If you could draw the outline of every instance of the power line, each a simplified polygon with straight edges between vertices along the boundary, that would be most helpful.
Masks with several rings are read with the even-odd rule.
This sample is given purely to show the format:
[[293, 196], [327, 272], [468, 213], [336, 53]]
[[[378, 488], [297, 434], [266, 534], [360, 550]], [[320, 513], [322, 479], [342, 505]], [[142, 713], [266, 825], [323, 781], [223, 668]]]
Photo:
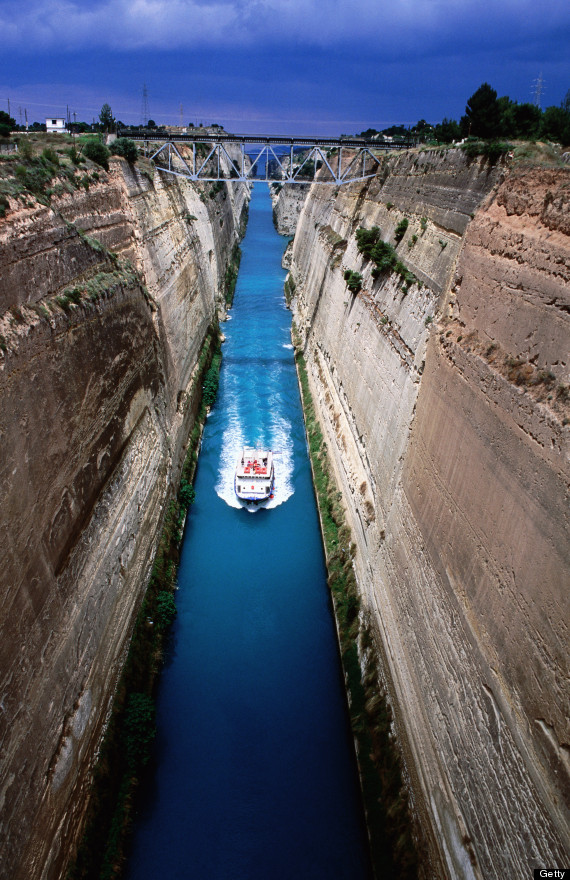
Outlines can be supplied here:
[[542, 74], [542, 70], [539, 74], [538, 78], [533, 81], [533, 87], [531, 93], [533, 98], [532, 103], [540, 109], [541, 107], [541, 98], [544, 87], [544, 82]]
[[143, 88], [141, 110], [141, 126], [146, 127], [148, 123], [150, 117], [148, 96], [148, 92], [147, 87], [145, 82]]

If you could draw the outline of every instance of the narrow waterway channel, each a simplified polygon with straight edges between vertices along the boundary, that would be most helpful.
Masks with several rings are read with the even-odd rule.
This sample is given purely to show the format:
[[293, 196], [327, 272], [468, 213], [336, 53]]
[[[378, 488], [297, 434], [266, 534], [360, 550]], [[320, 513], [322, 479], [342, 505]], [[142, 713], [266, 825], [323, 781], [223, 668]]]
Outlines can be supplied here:
[[[273, 229], [270, 197], [264, 184], [255, 185], [231, 319], [223, 327], [226, 338], [218, 398], [205, 428], [196, 479], [196, 498], [184, 535], [177, 597], [178, 615], [159, 692], [154, 772], [143, 793], [128, 871], [129, 880], [189, 880], [363, 880], [370, 877], [368, 849], [314, 496], [290, 337], [290, 314], [284, 305], [281, 260], [284, 242]], [[266, 444], [277, 451], [275, 506], [252, 514], [238, 507], [233, 494], [233, 472], [237, 453], [242, 444]]]

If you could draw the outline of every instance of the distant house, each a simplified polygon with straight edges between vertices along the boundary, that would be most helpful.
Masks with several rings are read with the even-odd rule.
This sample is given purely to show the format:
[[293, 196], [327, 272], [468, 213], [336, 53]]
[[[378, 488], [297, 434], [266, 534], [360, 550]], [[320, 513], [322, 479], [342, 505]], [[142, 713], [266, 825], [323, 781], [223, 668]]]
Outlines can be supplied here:
[[66, 122], [65, 118], [46, 118], [46, 131], [49, 133], [66, 133]]

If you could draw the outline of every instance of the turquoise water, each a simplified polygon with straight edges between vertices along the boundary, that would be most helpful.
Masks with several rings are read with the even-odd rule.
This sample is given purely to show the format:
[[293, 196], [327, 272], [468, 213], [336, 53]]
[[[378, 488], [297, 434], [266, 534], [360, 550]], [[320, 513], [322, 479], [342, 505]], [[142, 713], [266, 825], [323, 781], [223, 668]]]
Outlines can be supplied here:
[[[185, 531], [179, 575], [178, 614], [158, 699], [158, 730], [152, 778], [142, 796], [128, 875], [131, 880], [189, 880], [363, 880], [370, 877], [367, 843], [312, 484], [289, 331], [291, 315], [284, 305], [281, 259], [285, 241], [273, 229], [270, 198], [264, 184], [255, 185], [231, 320], [222, 325], [226, 339], [218, 399], [206, 424], [195, 485], [197, 495]], [[251, 513], [237, 505], [232, 487], [236, 455], [244, 444], [266, 444], [276, 451], [276, 491], [272, 508]]]

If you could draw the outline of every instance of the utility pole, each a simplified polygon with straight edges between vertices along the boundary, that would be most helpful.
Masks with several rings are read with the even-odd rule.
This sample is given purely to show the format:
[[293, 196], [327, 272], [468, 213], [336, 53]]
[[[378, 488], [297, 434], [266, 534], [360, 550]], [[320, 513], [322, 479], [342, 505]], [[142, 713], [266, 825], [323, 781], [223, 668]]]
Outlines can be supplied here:
[[26, 131], [28, 131], [28, 121], [27, 112], [27, 108], [25, 108], [25, 115]]
[[7, 101], [8, 105], [8, 116], [10, 116], [10, 100], [8, 97]]

